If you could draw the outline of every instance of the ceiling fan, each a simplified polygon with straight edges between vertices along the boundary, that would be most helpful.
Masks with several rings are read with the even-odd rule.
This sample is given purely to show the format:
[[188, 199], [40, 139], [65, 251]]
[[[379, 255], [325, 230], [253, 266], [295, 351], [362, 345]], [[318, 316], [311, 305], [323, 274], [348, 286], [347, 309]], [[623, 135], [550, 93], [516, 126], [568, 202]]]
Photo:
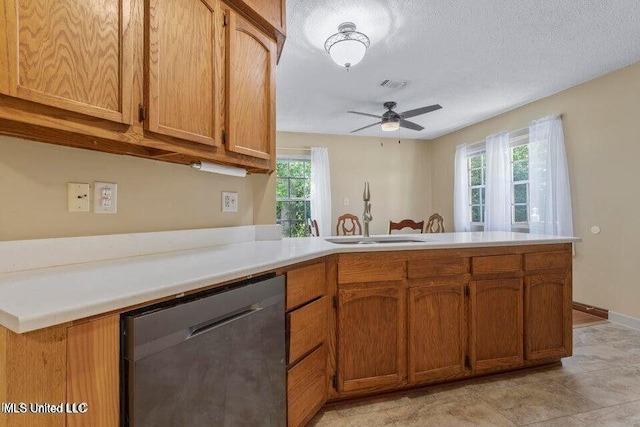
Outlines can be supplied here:
[[352, 131], [349, 133], [354, 133], [376, 125], [381, 124], [381, 129], [384, 131], [393, 131], [397, 130], [401, 127], [418, 131], [424, 130], [424, 127], [405, 119], [424, 114], [441, 109], [441, 105], [436, 104], [407, 111], [400, 113], [393, 111], [397, 104], [394, 102], [386, 102], [382, 105], [388, 110], [381, 116], [365, 113], [353, 111], [348, 111], [348, 113], [361, 115], [380, 119], [381, 121], [372, 124]]

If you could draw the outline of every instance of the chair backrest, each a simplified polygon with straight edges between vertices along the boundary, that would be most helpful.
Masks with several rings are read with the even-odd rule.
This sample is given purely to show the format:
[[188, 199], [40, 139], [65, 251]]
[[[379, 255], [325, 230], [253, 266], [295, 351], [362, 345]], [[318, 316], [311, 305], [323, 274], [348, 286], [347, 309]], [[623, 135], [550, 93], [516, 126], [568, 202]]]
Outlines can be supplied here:
[[435, 213], [429, 217], [425, 230], [426, 233], [445, 233], [444, 219], [439, 213]]
[[424, 221], [416, 222], [410, 219], [404, 219], [399, 222], [389, 221], [389, 234], [396, 234], [392, 232], [395, 232], [399, 234], [414, 233], [423, 233]]
[[309, 235], [313, 237], [319, 237], [319, 229], [317, 221], [314, 219], [309, 219], [311, 218], [307, 219], [307, 226]]
[[338, 217], [338, 220], [336, 228], [336, 235], [362, 235], [362, 230], [360, 222], [357, 216], [350, 214], [345, 214]]

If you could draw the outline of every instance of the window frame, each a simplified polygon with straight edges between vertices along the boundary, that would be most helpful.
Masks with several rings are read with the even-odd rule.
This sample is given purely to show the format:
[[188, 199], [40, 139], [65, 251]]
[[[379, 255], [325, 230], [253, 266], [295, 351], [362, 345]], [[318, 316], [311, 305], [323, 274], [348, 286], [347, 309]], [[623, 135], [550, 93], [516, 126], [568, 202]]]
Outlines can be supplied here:
[[[529, 175], [527, 181], [514, 181], [514, 167], [513, 152], [514, 148], [524, 145], [529, 145], [529, 132], [527, 127], [520, 130], [509, 134], [510, 164], [510, 180], [511, 194], [510, 198], [511, 214], [511, 231], [528, 232], [530, 227], [531, 206]], [[467, 162], [468, 184], [469, 222], [471, 231], [484, 231], [484, 222], [472, 222], [473, 216], [472, 210], [473, 206], [478, 206], [473, 204], [472, 193], [472, 188], [485, 188], [485, 196], [486, 194], [486, 163], [483, 162], [481, 169], [484, 169], [483, 182], [482, 186], [472, 186], [471, 175], [471, 169], [470, 158], [483, 154], [486, 162], [486, 144], [484, 140], [468, 146]], [[526, 184], [527, 192], [527, 203], [515, 203], [515, 185]], [[515, 223], [515, 205], [519, 206], [524, 205], [527, 207], [527, 222]], [[482, 199], [481, 207], [486, 208], [486, 199]], [[480, 217], [485, 220], [484, 209]], [[527, 167], [528, 169], [529, 156], [527, 153]], [[525, 160], [521, 160], [517, 162], [522, 162]]]
[[[289, 223], [288, 235], [285, 235], [285, 226], [282, 227], [283, 237], [308, 237], [307, 221], [310, 216], [310, 196], [311, 177], [310, 172], [311, 162], [311, 158], [310, 154], [276, 154], [276, 166], [278, 162], [305, 162], [309, 164], [309, 176], [291, 176], [289, 167], [288, 172], [286, 176], [279, 176], [276, 169], [276, 189], [278, 185], [279, 180], [286, 179], [288, 186], [288, 197], [279, 199], [277, 190], [276, 193], [276, 210], [279, 201], [285, 204], [299, 202], [304, 202], [305, 211], [303, 220], [292, 219], [288, 217], [285, 219], [278, 218], [276, 214], [276, 223], [282, 225], [283, 221]], [[310, 195], [309, 197], [291, 197], [291, 179], [305, 179], [304, 186], [308, 189], [304, 192]], [[292, 223], [300, 224], [299, 223], [303, 224], [304, 236], [291, 236]]]

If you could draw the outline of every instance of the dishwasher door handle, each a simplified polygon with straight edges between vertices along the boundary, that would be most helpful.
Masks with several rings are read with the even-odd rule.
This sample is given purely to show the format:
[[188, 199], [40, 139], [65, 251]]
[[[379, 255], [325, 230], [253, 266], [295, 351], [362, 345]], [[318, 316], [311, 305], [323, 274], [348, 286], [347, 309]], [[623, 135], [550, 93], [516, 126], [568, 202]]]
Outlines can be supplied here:
[[185, 339], [191, 339], [233, 322], [241, 319], [257, 312], [263, 310], [264, 306], [258, 306], [254, 305], [224, 318], [209, 321], [199, 325], [193, 326], [189, 328], [189, 334]]

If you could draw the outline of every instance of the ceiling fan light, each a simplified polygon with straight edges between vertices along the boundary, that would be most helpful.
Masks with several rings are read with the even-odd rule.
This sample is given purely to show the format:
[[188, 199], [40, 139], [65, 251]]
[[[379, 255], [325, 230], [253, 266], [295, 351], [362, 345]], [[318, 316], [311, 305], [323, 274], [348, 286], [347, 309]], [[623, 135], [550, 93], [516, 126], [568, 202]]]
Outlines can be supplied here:
[[381, 124], [381, 127], [382, 131], [388, 132], [395, 131], [399, 129], [400, 125], [399, 121], [386, 121]]
[[355, 31], [356, 27], [354, 23], [346, 22], [338, 26], [339, 32], [328, 38], [325, 43], [325, 49], [335, 63], [348, 69], [362, 61], [370, 44], [369, 38], [365, 34]]

